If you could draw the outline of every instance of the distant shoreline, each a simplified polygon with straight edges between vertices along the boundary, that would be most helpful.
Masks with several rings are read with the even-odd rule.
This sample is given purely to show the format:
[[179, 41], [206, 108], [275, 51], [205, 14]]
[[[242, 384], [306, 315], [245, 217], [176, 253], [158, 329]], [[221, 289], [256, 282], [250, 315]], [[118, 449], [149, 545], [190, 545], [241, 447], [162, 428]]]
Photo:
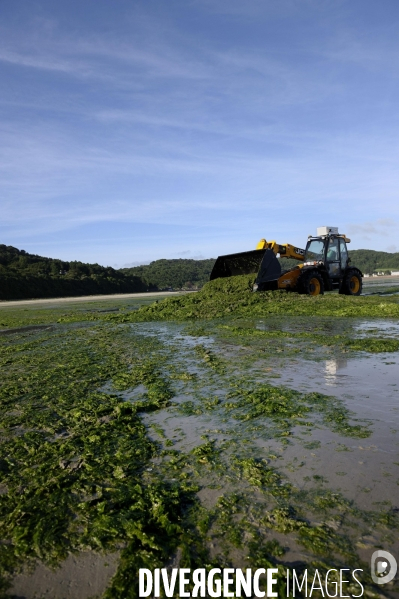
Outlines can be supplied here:
[[124, 299], [150, 297], [168, 297], [174, 295], [178, 295], [192, 292], [188, 291], [174, 291], [172, 292], [147, 292], [129, 293], [83, 296], [35, 299], [13, 300], [0, 300], [0, 307], [9, 307], [25, 305], [35, 305], [55, 303], [88, 302], [91, 301], [100, 301], [114, 299]]
[[379, 281], [384, 281], [382, 282], [393, 280], [396, 282], [399, 280], [399, 275], [377, 275], [379, 276], [375, 276], [365, 277], [363, 279], [363, 283], [364, 283], [366, 282], [364, 281], [377, 283]]

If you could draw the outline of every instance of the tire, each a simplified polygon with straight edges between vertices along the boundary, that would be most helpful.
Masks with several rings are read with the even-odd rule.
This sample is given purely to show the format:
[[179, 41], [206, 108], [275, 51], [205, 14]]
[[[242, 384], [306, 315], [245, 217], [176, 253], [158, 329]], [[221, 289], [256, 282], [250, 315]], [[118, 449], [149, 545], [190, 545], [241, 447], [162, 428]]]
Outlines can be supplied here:
[[360, 272], [356, 269], [349, 269], [345, 275], [343, 280], [342, 285], [340, 292], [342, 294], [354, 296], [359, 296], [362, 291], [362, 277]]
[[299, 284], [299, 293], [315, 296], [319, 295], [324, 294], [324, 283], [322, 278], [320, 274], [316, 270], [312, 270], [303, 274], [300, 279]]

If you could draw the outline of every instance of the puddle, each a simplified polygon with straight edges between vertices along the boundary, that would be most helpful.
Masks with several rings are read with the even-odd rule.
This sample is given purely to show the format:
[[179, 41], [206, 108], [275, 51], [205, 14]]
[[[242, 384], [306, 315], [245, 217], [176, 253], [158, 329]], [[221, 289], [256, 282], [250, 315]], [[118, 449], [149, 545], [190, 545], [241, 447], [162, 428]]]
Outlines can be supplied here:
[[[147, 414], [143, 415], [142, 420], [149, 428], [149, 437], [156, 438], [152, 431], [152, 425], [157, 425], [162, 428], [166, 438], [173, 442], [173, 449], [186, 452], [190, 451], [204, 442], [203, 436], [208, 434], [218, 424], [220, 427], [220, 423], [219, 419], [205, 415], [187, 416], [176, 414], [174, 408], [169, 408], [155, 414]], [[212, 438], [224, 439], [223, 435], [219, 435], [212, 434]]]
[[366, 337], [370, 335], [381, 334], [385, 337], [399, 337], [399, 323], [395, 321], [383, 320], [376, 320], [374, 321], [367, 321], [359, 323], [354, 325], [354, 329], [355, 333], [357, 332], [359, 337]]
[[[347, 437], [341, 437], [324, 428], [305, 432], [298, 430], [294, 436], [301, 440], [291, 439], [290, 444], [284, 448], [283, 471], [288, 473], [287, 464], [294, 470], [289, 473], [289, 479], [301, 489], [315, 484], [315, 477], [322, 477], [330, 487], [339, 490], [364, 509], [372, 509], [376, 503], [387, 501], [399, 506], [398, 496], [399, 462], [399, 352], [375, 355], [366, 353], [356, 357], [342, 357], [318, 361], [298, 359], [288, 361], [274, 360], [268, 364], [274, 375], [279, 375], [278, 384], [306, 393], [315, 392], [330, 395], [343, 401], [354, 417], [371, 422], [372, 435], [360, 442]], [[399, 333], [399, 324], [378, 321], [358, 324], [356, 330], [366, 334], [376, 326], [379, 333], [383, 328], [384, 336]], [[306, 443], [311, 446], [313, 441], [316, 445], [315, 449], [305, 450]], [[261, 446], [266, 446], [261, 440], [256, 442]]]
[[0, 335], [11, 335], [15, 333], [25, 333], [41, 331], [48, 330], [52, 330], [56, 327], [52, 326], [46, 325], [31, 325], [33, 326], [18, 327], [16, 328], [4, 329], [0, 331]]
[[363, 288], [362, 295], [374, 295], [379, 294], [386, 295], [395, 295], [399, 293], [399, 282], [398, 277], [392, 277], [392, 281], [389, 277], [382, 280], [372, 277], [374, 278], [363, 278]]
[[329, 395], [333, 395], [344, 401], [348, 408], [352, 410], [361, 418], [371, 419], [399, 429], [399, 353], [372, 355], [368, 354], [357, 358], [341, 358], [312, 362], [305, 360], [290, 361], [289, 365], [275, 365], [274, 371], [280, 375], [279, 383], [304, 392], [314, 391]]
[[[213, 339], [182, 334], [178, 325], [144, 325], [140, 332], [157, 335], [177, 349], [176, 362], [188, 370], [196, 363], [199, 376], [197, 390], [186, 388], [186, 393], [172, 399], [175, 403], [192, 402], [192, 413], [184, 416], [176, 406], [142, 416], [151, 436], [155, 436], [153, 425], [161, 427], [170, 447], [181, 452], [189, 452], [202, 443], [207, 435], [221, 447], [227, 441], [236, 443], [237, 448], [251, 446], [258, 449], [254, 454], [261, 458], [271, 452], [280, 455], [276, 465], [297, 489], [311, 489], [318, 485], [339, 492], [365, 510], [376, 509], [376, 505], [385, 502], [396, 502], [398, 496], [399, 462], [396, 458], [399, 454], [399, 352], [379, 354], [355, 354], [317, 361], [300, 358], [269, 357], [257, 361], [253, 369], [254, 381], [261, 380], [305, 393], [316, 392], [339, 399], [352, 413], [352, 419], [371, 422], [371, 436], [364, 439], [358, 439], [333, 432], [319, 422], [313, 426], [295, 426], [289, 439], [273, 439], [264, 425], [267, 420], [262, 418], [248, 423], [235, 420], [222, 405], [208, 412], [204, 411], [198, 395], [223, 398], [228, 390], [227, 378], [213, 374], [213, 380], [193, 356], [192, 348], [199, 343], [211, 345], [217, 355], [230, 358], [232, 370], [237, 377], [250, 373], [240, 359], [242, 351], [238, 344], [226, 346]], [[258, 322], [256, 326], [258, 330], [285, 330], [301, 332], [305, 330], [329, 331], [333, 334], [342, 333], [342, 323], [329, 320], [315, 320], [310, 323], [293, 319], [284, 319], [284, 326], [279, 320]], [[399, 333], [399, 324], [391, 321], [362, 321], [354, 324], [345, 320], [345, 328], [357, 335], [368, 335], [370, 331], [376, 331], [386, 336], [393, 336]]]
[[180, 346], [187, 347], [193, 347], [200, 344], [206, 347], [211, 347], [214, 343], [214, 339], [209, 336], [204, 336], [200, 335], [196, 336], [186, 334], [181, 330], [185, 327], [182, 325], [166, 322], [168, 323], [137, 323], [130, 325], [133, 329], [135, 333], [138, 333], [148, 337], [155, 337], [163, 342], [168, 344], [172, 343], [176, 343]]
[[315, 429], [310, 433], [304, 434], [304, 430], [296, 430], [288, 445], [283, 446], [277, 441], [256, 441], [257, 445], [264, 450], [277, 453], [280, 457], [275, 464], [295, 487], [301, 490], [312, 490], [316, 487], [342, 493], [345, 498], [356, 503], [358, 507], [364, 510], [375, 510], [379, 504], [391, 503], [397, 508], [397, 483], [399, 476], [399, 466], [394, 463], [399, 451], [398, 439], [393, 440], [390, 452], [368, 439], [355, 442], [351, 439], [340, 437], [325, 429]]

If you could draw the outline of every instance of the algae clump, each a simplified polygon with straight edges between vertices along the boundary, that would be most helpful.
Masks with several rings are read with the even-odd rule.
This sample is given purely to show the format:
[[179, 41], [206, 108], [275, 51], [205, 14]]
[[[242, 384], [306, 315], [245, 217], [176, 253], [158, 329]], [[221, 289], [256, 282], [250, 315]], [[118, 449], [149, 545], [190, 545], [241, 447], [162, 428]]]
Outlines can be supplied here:
[[385, 298], [383, 303], [379, 297], [367, 296], [358, 297], [340, 295], [332, 293], [315, 297], [281, 290], [253, 293], [252, 288], [255, 278], [254, 276], [243, 275], [232, 277], [216, 279], [206, 284], [200, 292], [165, 299], [130, 313], [106, 315], [104, 319], [116, 322], [140, 322], [158, 320], [172, 320], [209, 319], [225, 317], [231, 315], [248, 317], [253, 316], [278, 315], [307, 315], [357, 317], [362, 316], [399, 317], [399, 303], [396, 297]]

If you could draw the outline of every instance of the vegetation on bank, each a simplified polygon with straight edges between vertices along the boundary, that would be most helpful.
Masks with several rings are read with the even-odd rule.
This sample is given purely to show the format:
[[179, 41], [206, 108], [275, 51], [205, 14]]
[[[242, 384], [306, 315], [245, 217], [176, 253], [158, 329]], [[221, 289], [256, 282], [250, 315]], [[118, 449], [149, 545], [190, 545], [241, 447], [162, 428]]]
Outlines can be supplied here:
[[0, 276], [1, 283], [0, 290], [0, 300], [38, 299], [43, 298], [72, 297], [89, 295], [144, 292], [149, 290], [147, 286], [137, 277], [119, 277], [116, 270], [116, 276], [99, 276], [95, 275], [85, 276], [78, 278], [45, 276], [41, 275], [37, 276], [13, 276], [9, 274]]

